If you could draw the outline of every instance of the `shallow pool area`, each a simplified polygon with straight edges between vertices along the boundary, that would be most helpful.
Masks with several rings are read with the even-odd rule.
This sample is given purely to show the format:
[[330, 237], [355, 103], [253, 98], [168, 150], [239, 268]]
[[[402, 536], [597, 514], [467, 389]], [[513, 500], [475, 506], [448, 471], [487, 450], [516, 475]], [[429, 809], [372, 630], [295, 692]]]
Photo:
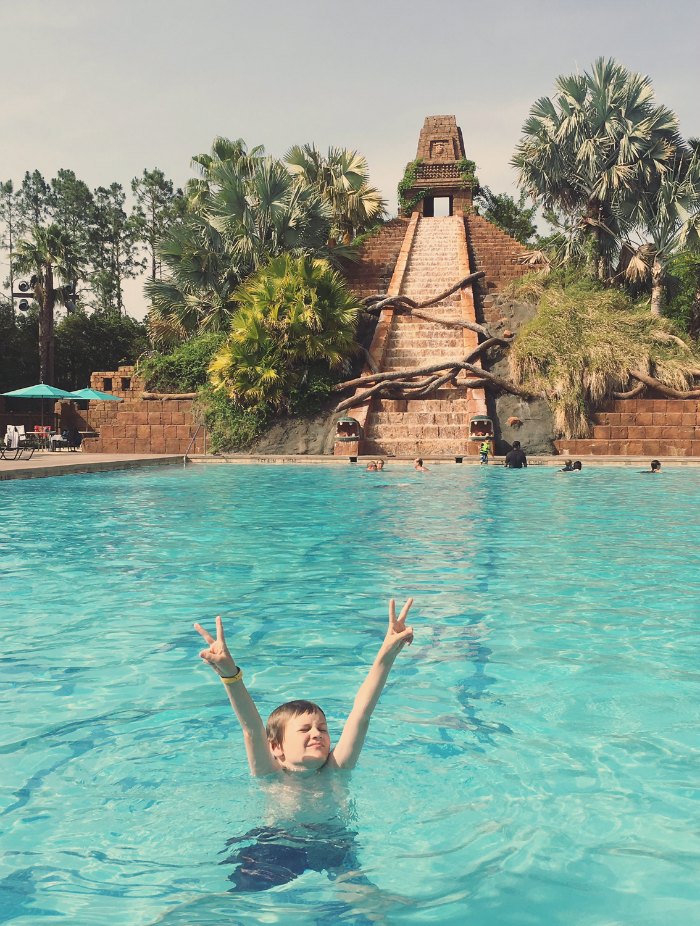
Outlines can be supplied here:
[[[198, 466], [0, 483], [3, 522], [0, 528], [0, 923], [85, 926], [380, 923], [488, 926], [600, 926], [693, 923], [700, 905], [697, 767], [699, 757], [700, 469], [670, 467], [657, 477], [615, 467], [562, 475], [549, 468], [438, 466], [425, 475], [401, 466], [370, 474], [352, 466]], [[308, 697], [325, 707], [334, 740], [385, 633], [387, 599], [414, 596], [415, 643], [400, 654], [374, 715], [360, 763], [347, 781], [294, 805], [285, 789], [249, 779], [241, 736], [221, 684], [198, 658], [200, 643], [192, 621], [211, 627], [218, 613], [262, 716], [292, 697]], [[351, 863], [313, 871], [255, 894], [236, 890], [234, 853], [264, 827], [291, 829], [296, 822], [323, 845], [349, 843]]]

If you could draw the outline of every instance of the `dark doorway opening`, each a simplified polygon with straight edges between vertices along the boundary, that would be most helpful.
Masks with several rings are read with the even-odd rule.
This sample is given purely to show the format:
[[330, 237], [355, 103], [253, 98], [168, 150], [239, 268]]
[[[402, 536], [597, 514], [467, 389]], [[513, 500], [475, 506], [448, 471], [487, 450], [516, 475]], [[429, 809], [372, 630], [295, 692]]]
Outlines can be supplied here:
[[423, 199], [423, 217], [441, 217], [453, 215], [453, 200], [452, 196], [430, 196]]

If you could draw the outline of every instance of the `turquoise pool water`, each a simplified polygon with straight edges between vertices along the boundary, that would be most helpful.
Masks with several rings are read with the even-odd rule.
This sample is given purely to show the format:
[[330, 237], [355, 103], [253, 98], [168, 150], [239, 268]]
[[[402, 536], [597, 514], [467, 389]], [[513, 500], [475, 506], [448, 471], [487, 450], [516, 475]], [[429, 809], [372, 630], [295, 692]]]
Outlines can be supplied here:
[[[399, 467], [375, 475], [350, 467], [196, 467], [0, 483], [2, 556], [0, 639], [0, 923], [87, 926], [355, 923], [604, 926], [697, 922], [700, 901], [698, 807], [700, 469], [681, 469], [650, 478], [629, 469], [602, 469], [564, 476], [542, 466], [525, 471], [449, 466], [422, 475]], [[415, 644], [401, 654], [377, 709], [358, 769], [331, 794], [306, 794], [301, 809], [289, 809], [290, 794], [249, 780], [239, 734], [221, 686], [199, 659], [194, 619], [208, 626], [222, 613], [233, 652], [264, 715], [287, 698], [305, 696], [325, 705], [334, 737], [384, 634], [387, 597], [414, 595]], [[232, 891], [232, 852], [251, 831], [296, 817], [322, 837], [339, 832], [352, 843], [352, 873], [313, 871], [259, 894]]]

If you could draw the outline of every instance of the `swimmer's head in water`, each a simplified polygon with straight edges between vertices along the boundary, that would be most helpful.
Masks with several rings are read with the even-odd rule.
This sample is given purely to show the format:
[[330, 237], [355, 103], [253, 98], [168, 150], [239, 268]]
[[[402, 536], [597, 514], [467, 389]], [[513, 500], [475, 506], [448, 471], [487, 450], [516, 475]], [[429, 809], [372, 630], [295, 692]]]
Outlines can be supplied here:
[[661, 467], [661, 462], [657, 459], [655, 459], [651, 461], [651, 471], [656, 472], [660, 471]]
[[285, 768], [291, 771], [307, 771], [316, 770], [324, 766], [330, 753], [330, 740], [325, 713], [316, 703], [305, 700], [295, 700], [284, 704], [275, 709], [268, 719], [266, 727], [267, 737], [273, 752]]

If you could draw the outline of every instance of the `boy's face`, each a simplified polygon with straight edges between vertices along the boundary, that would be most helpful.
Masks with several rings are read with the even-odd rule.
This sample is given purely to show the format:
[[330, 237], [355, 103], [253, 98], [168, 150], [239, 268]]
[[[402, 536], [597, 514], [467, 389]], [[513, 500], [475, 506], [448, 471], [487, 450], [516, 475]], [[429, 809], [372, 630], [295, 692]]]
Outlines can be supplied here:
[[305, 713], [289, 719], [285, 727], [281, 744], [271, 744], [272, 752], [289, 771], [308, 771], [320, 769], [327, 761], [330, 751], [330, 738], [325, 717], [316, 713]]

